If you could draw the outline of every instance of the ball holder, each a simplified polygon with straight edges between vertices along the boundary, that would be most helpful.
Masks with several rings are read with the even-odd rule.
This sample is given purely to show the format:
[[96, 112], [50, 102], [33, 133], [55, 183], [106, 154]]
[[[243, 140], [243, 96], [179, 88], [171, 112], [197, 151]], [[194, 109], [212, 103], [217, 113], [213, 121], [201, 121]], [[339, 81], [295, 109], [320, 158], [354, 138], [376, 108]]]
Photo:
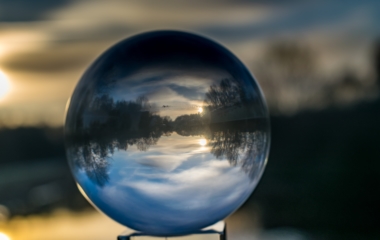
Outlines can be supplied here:
[[124, 231], [121, 235], [118, 236], [117, 240], [152, 240], [156, 239], [157, 240], [161, 239], [170, 240], [190, 240], [201, 239], [214, 240], [212, 239], [219, 240], [227, 240], [226, 231], [226, 225], [224, 221], [221, 221], [211, 226], [201, 230], [193, 232], [193, 233], [183, 236], [159, 237], [155, 236], [147, 235], [143, 233], [134, 231], [132, 230], [128, 230]]

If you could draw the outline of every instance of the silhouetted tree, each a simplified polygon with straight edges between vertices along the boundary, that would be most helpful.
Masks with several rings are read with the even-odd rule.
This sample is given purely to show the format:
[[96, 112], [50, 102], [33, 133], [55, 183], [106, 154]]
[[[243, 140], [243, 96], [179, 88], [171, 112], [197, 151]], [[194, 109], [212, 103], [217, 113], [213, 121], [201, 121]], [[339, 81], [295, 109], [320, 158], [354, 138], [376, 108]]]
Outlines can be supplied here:
[[232, 166], [239, 166], [252, 178], [256, 176], [256, 172], [260, 169], [260, 165], [263, 164], [265, 153], [264, 154], [265, 142], [267, 141], [265, 133], [262, 131], [266, 128], [264, 120], [251, 120], [249, 121], [238, 121], [226, 123], [212, 124], [211, 127], [211, 134], [208, 140], [211, 147], [211, 152], [217, 159], [227, 159]]
[[88, 109], [83, 111], [83, 115], [77, 123], [77, 130], [76, 134], [67, 136], [69, 142], [72, 148], [70, 153], [75, 155], [74, 163], [78, 167], [85, 170], [88, 177], [98, 185], [103, 186], [108, 180], [107, 170], [110, 163], [110, 158], [115, 150], [127, 150], [129, 146], [135, 145], [139, 151], [147, 151], [151, 145], [156, 144], [159, 138], [163, 135], [168, 136], [173, 131], [170, 117], [161, 117], [154, 113], [154, 105], [150, 104], [148, 99], [143, 96], [138, 97], [135, 101], [115, 101], [107, 95], [103, 95], [94, 99], [91, 103]]
[[74, 164], [79, 168], [84, 170], [89, 178], [91, 180], [99, 186], [103, 186], [109, 179], [108, 172], [107, 174], [108, 167], [110, 163], [109, 161], [108, 152], [114, 151], [109, 149], [105, 150], [100, 144], [94, 142], [90, 142], [79, 147], [71, 149], [72, 153], [71, 154], [75, 155], [75, 160]]
[[231, 107], [241, 106], [245, 99], [246, 98], [242, 86], [235, 81], [232, 81], [228, 79], [223, 79], [218, 85], [214, 85], [216, 84], [211, 85], [206, 95], [205, 102], [208, 106], [209, 110], [214, 110], [222, 108]]
[[197, 136], [204, 135], [207, 130], [207, 126], [206, 123], [200, 114], [191, 114], [189, 115], [182, 115], [177, 117], [174, 122], [174, 131], [178, 134], [184, 136]]

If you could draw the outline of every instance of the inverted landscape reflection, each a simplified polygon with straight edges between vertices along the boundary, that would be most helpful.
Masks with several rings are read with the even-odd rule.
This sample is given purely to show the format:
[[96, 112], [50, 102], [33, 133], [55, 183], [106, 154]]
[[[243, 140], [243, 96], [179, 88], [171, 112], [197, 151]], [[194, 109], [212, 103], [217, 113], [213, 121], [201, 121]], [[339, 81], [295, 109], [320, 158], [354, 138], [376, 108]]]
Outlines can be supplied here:
[[269, 145], [269, 127], [266, 106], [257, 84], [239, 60], [222, 47], [206, 39], [190, 34], [169, 31], [143, 34], [120, 43], [103, 54], [89, 69], [81, 79], [72, 97], [66, 120], [67, 155], [76, 180], [87, 196], [96, 207], [118, 222], [134, 229], [155, 235], [173, 235], [190, 233], [223, 219], [239, 207], [249, 196], [259, 181], [265, 166]]

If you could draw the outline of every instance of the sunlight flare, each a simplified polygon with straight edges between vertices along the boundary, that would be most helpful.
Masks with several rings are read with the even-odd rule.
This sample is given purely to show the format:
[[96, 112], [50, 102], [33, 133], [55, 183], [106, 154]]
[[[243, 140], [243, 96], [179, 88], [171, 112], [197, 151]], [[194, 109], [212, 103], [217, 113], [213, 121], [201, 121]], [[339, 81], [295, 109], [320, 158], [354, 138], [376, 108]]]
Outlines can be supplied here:
[[202, 113], [203, 112], [203, 108], [201, 107], [198, 108], [198, 113]]
[[207, 140], [205, 139], [200, 139], [199, 141], [199, 145], [203, 146], [202, 147], [206, 145], [207, 144]]
[[[9, 92], [11, 88], [11, 86], [9, 81], [6, 75], [0, 70], [0, 100], [2, 100]], [[1, 240], [1, 237], [0, 239]]]
[[11, 240], [10, 237], [9, 237], [5, 234], [0, 232], [0, 240]]

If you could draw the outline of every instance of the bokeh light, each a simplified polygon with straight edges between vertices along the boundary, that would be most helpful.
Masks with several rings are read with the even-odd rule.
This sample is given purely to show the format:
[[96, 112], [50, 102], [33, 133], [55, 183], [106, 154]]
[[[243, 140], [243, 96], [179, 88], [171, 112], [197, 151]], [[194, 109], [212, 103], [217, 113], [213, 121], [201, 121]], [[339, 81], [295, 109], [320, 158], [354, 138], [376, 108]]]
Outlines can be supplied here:
[[207, 144], [207, 140], [205, 139], [201, 139], [200, 138], [199, 143], [202, 147], [206, 145]]
[[0, 232], [0, 240], [11, 240], [11, 238], [5, 234]]
[[1, 100], [10, 92], [11, 86], [9, 81], [6, 75], [0, 70], [0, 100]]

